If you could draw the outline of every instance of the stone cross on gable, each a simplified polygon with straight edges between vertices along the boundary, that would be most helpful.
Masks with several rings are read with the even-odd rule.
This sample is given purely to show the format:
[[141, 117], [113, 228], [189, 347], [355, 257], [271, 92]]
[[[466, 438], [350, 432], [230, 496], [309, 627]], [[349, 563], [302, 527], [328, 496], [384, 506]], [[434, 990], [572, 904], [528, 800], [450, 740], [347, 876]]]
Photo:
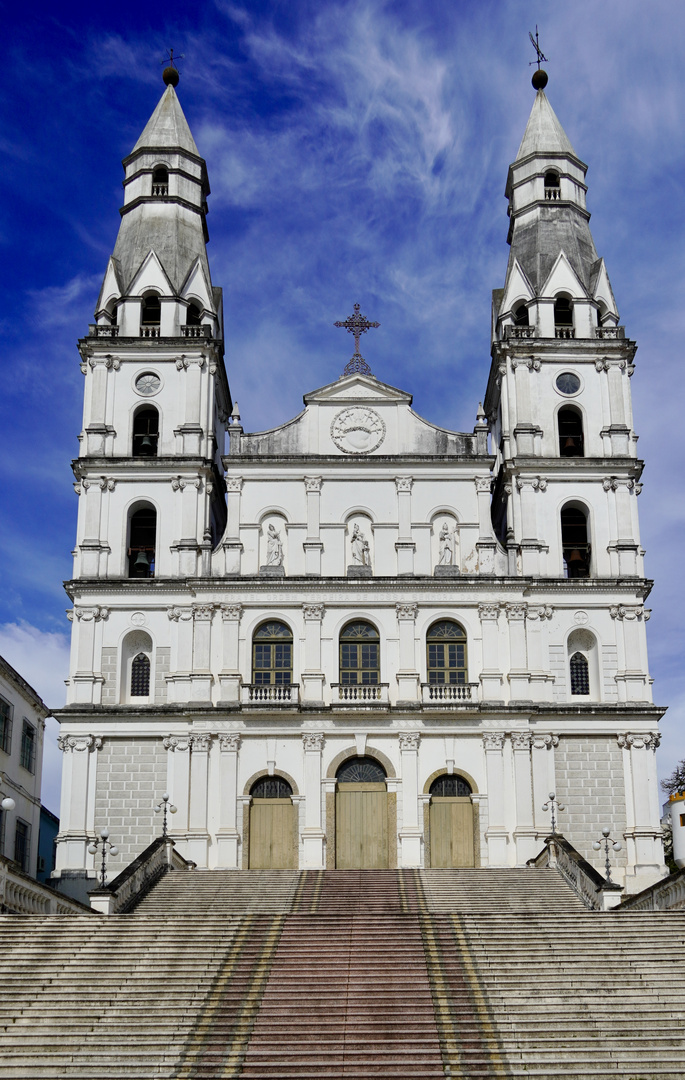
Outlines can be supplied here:
[[360, 312], [360, 304], [354, 303], [354, 314], [343, 321], [335, 321], [334, 326], [344, 328], [354, 335], [355, 345], [355, 351], [353, 356], [345, 367], [343, 375], [348, 375], [356, 372], [371, 375], [371, 369], [359, 351], [359, 341], [362, 334], [367, 332], [371, 328], [378, 328], [381, 323], [367, 320]]

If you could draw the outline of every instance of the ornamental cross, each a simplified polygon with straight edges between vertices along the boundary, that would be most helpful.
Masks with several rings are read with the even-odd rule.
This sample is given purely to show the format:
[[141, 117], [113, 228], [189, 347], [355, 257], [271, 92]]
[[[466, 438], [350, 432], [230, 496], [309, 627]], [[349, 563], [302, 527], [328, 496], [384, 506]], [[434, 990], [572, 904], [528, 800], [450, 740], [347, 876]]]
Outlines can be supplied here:
[[529, 32], [529, 37], [534, 49], [536, 50], [537, 60], [529, 62], [529, 67], [536, 62], [539, 70], [542, 62], [549, 62], [547, 57], [545, 57], [539, 46], [538, 28], [536, 24], [535, 36], [533, 36], [532, 32]]
[[360, 312], [360, 304], [354, 303], [354, 314], [343, 321], [336, 321], [333, 325], [345, 329], [354, 335], [355, 345], [355, 351], [353, 356], [345, 367], [343, 375], [348, 375], [356, 372], [371, 375], [371, 369], [359, 351], [360, 336], [371, 328], [379, 328], [380, 322], [367, 320]]
[[185, 59], [183, 53], [175, 57], [173, 48], [167, 48], [168, 56], [163, 59], [159, 63], [167, 65], [171, 67], [176, 67], [178, 59], [179, 60]]

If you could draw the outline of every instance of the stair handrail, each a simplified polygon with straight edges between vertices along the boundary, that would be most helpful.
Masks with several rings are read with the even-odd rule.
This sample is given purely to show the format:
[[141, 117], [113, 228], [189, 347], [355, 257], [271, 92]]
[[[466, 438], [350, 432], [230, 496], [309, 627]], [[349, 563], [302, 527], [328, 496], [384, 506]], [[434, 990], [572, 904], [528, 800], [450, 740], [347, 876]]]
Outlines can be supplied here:
[[528, 866], [556, 868], [589, 910], [605, 911], [619, 905], [623, 886], [607, 880], [584, 858], [561, 833], [553, 833], [545, 839], [545, 846], [537, 856], [527, 862]]
[[624, 898], [617, 910], [622, 911], [627, 909], [643, 911], [685, 910], [685, 868], [678, 871], [663, 878], [639, 892]]
[[131, 911], [163, 876], [173, 870], [186, 870], [193, 869], [195, 864], [187, 860], [176, 851], [174, 841], [168, 837], [161, 836], [157, 838], [139, 855], [111, 882], [102, 887], [89, 891], [89, 896], [92, 908], [102, 914], [122, 914]]

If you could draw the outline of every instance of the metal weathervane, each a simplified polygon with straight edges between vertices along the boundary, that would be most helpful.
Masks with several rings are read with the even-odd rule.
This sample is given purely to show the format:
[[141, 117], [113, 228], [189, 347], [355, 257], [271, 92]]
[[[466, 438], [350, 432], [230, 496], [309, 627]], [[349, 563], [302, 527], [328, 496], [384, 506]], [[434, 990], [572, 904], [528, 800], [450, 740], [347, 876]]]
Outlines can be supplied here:
[[173, 48], [168, 48], [167, 50], [168, 56], [164, 58], [159, 63], [164, 64], [170, 67], [176, 67], [176, 61], [184, 59], [184, 55], [180, 54], [175, 57]]
[[355, 352], [343, 371], [344, 376], [358, 372], [367, 375], [372, 375], [370, 367], [359, 351], [359, 343], [361, 335], [365, 333], [371, 328], [379, 328], [380, 322], [367, 320], [360, 312], [360, 304], [354, 303], [354, 314], [343, 321], [337, 321], [333, 324], [339, 328], [345, 328], [348, 332], [353, 334], [355, 342]]
[[534, 37], [531, 31], [529, 33], [529, 37], [534, 49], [535, 49], [537, 55], [537, 59], [529, 62], [529, 67], [536, 62], [539, 70], [542, 62], [549, 62], [548, 58], [544, 55], [539, 46], [538, 28], [536, 24], [535, 35]]

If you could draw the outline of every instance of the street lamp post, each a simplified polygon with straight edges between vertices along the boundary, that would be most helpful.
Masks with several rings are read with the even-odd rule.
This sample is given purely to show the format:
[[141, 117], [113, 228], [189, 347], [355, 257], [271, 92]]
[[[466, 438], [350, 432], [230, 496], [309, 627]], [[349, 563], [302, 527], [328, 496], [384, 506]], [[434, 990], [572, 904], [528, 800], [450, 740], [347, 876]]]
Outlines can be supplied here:
[[162, 834], [163, 838], [166, 838], [168, 834], [167, 827], [167, 813], [174, 814], [177, 812], [177, 807], [172, 804], [170, 806], [170, 795], [166, 792], [162, 797], [161, 803], [154, 806], [154, 812], [159, 813], [163, 811], [163, 829]]
[[91, 854], [96, 855], [100, 849], [101, 851], [100, 887], [104, 889], [106, 881], [106, 862], [108, 854], [115, 856], [118, 854], [118, 848], [109, 841], [109, 830], [106, 828], [102, 828], [99, 838], [97, 838], [89, 845], [87, 850]]
[[15, 801], [9, 797], [5, 797], [0, 804], [3, 811], [12, 811], [15, 809], [16, 805]]
[[610, 845], [614, 852], [618, 852], [622, 850], [622, 844], [617, 841], [612, 841], [610, 837], [610, 829], [606, 826], [602, 831], [602, 839], [595, 841], [592, 846], [594, 850], [599, 851], [604, 844], [605, 852], [605, 871], [607, 883], [611, 883], [611, 870], [609, 854], [609, 849]]
[[556, 802], [556, 796], [555, 792], [550, 792], [548, 799], [542, 806], [543, 811], [551, 811], [551, 835], [556, 835], [556, 823], [557, 825], [556, 811], [563, 811], [567, 808], [558, 802]]

